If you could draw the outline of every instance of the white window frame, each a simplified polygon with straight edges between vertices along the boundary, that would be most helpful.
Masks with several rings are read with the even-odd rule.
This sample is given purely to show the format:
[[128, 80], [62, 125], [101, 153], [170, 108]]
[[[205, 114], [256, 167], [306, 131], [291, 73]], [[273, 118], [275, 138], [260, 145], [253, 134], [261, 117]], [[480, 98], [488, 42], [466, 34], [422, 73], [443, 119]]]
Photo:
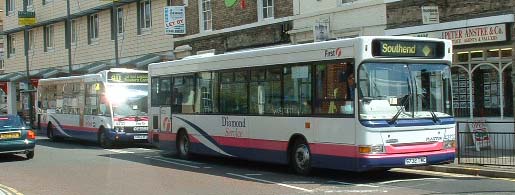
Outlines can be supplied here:
[[[210, 31], [212, 31], [213, 22], [212, 17], [212, 7], [211, 0], [200, 0], [198, 1], [199, 5], [199, 28], [201, 32]], [[209, 10], [205, 9], [204, 4], [205, 3], [209, 3], [210, 7], [209, 5], [210, 9]], [[206, 13], [207, 14], [209, 15], [206, 17], [204, 17]], [[203, 18], [207, 18], [207, 20], [205, 19]]]
[[124, 22], [124, 11], [123, 7], [118, 7], [116, 13], [116, 17], [117, 23], [116, 32], [117, 32], [119, 36], [118, 38], [120, 38], [120, 35], [123, 35], [125, 31]]
[[90, 25], [90, 34], [88, 34], [92, 43], [95, 42], [97, 42], [99, 38], [98, 36], [99, 32], [99, 25], [100, 27], [99, 20], [99, 14], [97, 13], [87, 16], [90, 17], [90, 23], [87, 25]]
[[16, 35], [14, 34], [10, 34], [12, 35], [9, 35], [10, 42], [9, 46], [11, 47], [8, 48], [9, 52], [9, 56], [10, 58], [15, 57], [16, 51]]
[[34, 6], [33, 1], [35, 0], [27, 0], [27, 11], [34, 11]]
[[9, 2], [9, 7], [6, 8], [6, 9], [8, 13], [7, 15], [10, 16], [14, 15], [14, 14], [16, 10], [16, 0], [6, 0], [11, 2]]
[[45, 32], [46, 30], [46, 34], [45, 38], [46, 42], [45, 49], [46, 47], [47, 51], [51, 51], [53, 50], [55, 45], [54, 44], [55, 39], [54, 38], [54, 25], [52, 24], [44, 27]]
[[[152, 11], [151, 0], [143, 0], [139, 2], [140, 4], [140, 14], [141, 14], [139, 19], [140, 21], [140, 29], [144, 32], [150, 31], [150, 30], [152, 26]], [[147, 7], [146, 8], [147, 4], [149, 10], [146, 9]], [[149, 23], [148, 24], [147, 26], [147, 19]], [[148, 16], [147, 14], [148, 12]]]
[[76, 46], [78, 41], [79, 35], [79, 24], [77, 19], [72, 19], [71, 22], [71, 35], [70, 39], [71, 43], [72, 46]]
[[34, 36], [35, 32], [34, 29], [30, 29], [28, 32], [29, 42], [29, 49], [28, 47], [29, 52], [30, 52], [34, 51], [35, 41], [34, 43], [35, 39], [35, 34]]
[[[265, 1], [268, 3], [269, 0], [258, 0], [257, 13], [258, 11], [258, 17], [260, 21], [263, 20], [273, 19], [275, 18], [275, 14], [274, 10], [275, 6], [275, 0], [271, 0], [272, 2], [272, 4], [270, 5], [265, 5], [264, 6], [263, 1]], [[266, 9], [267, 13], [267, 17], [265, 18], [264, 10]], [[271, 11], [271, 13], [269, 16], [268, 12]]]

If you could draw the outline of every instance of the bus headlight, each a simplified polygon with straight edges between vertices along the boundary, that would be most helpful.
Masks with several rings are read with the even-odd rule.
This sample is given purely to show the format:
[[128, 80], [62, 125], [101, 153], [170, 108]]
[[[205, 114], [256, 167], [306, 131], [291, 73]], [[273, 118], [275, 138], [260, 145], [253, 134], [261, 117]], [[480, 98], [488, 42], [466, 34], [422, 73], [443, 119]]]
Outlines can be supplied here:
[[444, 149], [456, 148], [456, 140], [444, 140]]
[[362, 146], [359, 146], [359, 152], [363, 154], [368, 154], [383, 153], [385, 152], [385, 148], [384, 145], [380, 144], [381, 145]]

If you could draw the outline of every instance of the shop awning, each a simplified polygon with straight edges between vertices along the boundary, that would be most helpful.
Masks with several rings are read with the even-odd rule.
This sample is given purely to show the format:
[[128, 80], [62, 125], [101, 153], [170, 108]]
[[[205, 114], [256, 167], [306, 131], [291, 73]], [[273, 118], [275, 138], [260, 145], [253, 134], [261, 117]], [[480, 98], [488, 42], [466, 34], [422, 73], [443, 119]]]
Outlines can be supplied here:
[[67, 74], [67, 73], [61, 70], [53, 68], [50, 68], [42, 70], [35, 74], [31, 75], [31, 77], [39, 78], [42, 79], [58, 77], [62, 76], [66, 76]]
[[14, 73], [9, 73], [1, 75], [0, 76], [0, 82], [11, 82], [11, 79], [18, 76], [21, 76], [20, 73], [16, 73], [16, 72]]
[[145, 55], [135, 59], [122, 64], [119, 66], [126, 67], [141, 69], [145, 69], [146, 70], [149, 64], [152, 63], [158, 62], [161, 60], [161, 56], [156, 54], [149, 54]]
[[10, 77], [9, 80], [11, 82], [13, 82], [26, 81], [26, 77], [27, 78], [25, 74], [21, 73], [11, 73], [14, 75]]
[[97, 73], [103, 70], [107, 70], [107, 69], [111, 68], [112, 65], [106, 62], [95, 62], [81, 67], [77, 69], [73, 70], [73, 74], [88, 74]]

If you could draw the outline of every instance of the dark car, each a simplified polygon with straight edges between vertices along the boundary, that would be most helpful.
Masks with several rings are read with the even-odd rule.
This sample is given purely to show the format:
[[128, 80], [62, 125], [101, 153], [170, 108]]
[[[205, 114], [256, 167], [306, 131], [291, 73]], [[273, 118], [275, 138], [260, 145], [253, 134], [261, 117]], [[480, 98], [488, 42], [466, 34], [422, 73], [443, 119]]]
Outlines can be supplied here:
[[28, 160], [34, 158], [34, 152], [36, 135], [34, 131], [29, 128], [24, 122], [22, 118], [16, 115], [0, 115], [0, 154], [25, 154]]

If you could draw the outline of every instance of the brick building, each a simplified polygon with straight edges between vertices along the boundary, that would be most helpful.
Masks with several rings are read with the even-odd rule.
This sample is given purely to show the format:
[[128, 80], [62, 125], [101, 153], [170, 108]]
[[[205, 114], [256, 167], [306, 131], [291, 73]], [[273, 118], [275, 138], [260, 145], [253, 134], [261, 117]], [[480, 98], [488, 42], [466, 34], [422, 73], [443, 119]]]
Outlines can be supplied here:
[[[489, 120], [500, 120], [513, 121], [514, 112], [513, 107], [513, 88], [512, 69], [515, 32], [514, 27], [514, 2], [506, 0], [496, 1], [491, 0], [483, 1], [476, 0], [472, 1], [459, 0], [455, 1], [435, 0], [431, 1], [394, 1], [387, 4], [387, 26], [386, 35], [404, 35], [451, 39], [454, 46], [452, 68], [454, 112], [457, 117], [466, 120], [480, 117]], [[513, 131], [513, 126], [506, 126], [506, 130]]]

